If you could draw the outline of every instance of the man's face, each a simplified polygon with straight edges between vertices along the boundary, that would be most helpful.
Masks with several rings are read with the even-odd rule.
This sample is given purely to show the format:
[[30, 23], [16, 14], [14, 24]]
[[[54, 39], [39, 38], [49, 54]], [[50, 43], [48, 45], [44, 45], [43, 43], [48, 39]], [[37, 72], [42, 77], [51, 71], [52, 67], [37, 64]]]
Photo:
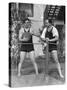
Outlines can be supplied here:
[[50, 25], [48, 20], [45, 20], [45, 26], [48, 27]]
[[25, 22], [25, 27], [28, 28], [29, 28], [29, 21], [27, 19]]

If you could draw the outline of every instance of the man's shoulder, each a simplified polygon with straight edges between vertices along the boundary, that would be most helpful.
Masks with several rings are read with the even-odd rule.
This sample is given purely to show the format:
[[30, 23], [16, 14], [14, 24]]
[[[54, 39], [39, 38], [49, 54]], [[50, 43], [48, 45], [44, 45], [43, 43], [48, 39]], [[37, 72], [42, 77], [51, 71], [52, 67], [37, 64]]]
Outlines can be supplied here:
[[52, 26], [54, 30], [55, 28], [56, 30], [58, 29], [54, 26]]
[[23, 31], [24, 29], [24, 27], [22, 27], [21, 26], [20, 31]]
[[20, 28], [19, 33], [24, 33], [24, 28], [22, 26], [21, 29]]
[[57, 34], [58, 36], [58, 31], [56, 27], [54, 25], [53, 28], [52, 32], [53, 34]]
[[58, 31], [56, 27], [54, 26], [51, 27], [53, 28], [52, 31], [56, 31], [57, 32]]

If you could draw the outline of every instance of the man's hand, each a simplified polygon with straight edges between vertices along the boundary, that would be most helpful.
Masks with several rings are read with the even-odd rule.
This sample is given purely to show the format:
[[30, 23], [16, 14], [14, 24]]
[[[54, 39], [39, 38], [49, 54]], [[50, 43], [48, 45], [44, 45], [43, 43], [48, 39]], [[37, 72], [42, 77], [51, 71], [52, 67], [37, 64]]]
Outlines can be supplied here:
[[45, 39], [47, 43], [49, 42], [49, 38], [47, 38]]
[[20, 41], [28, 41], [27, 38], [23, 37], [25, 38], [21, 38]]
[[23, 37], [25, 38], [21, 39], [23, 41], [28, 41], [28, 38]]

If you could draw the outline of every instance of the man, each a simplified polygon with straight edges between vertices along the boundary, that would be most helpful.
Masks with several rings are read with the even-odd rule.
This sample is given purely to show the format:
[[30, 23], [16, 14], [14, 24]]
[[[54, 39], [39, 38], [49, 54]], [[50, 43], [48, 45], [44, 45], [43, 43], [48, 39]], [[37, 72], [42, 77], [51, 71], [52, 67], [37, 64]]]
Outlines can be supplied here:
[[62, 75], [61, 68], [60, 64], [58, 60], [57, 49], [57, 45], [59, 37], [57, 29], [51, 24], [51, 20], [46, 19], [45, 22], [45, 27], [42, 33], [41, 38], [43, 40], [47, 42], [48, 44], [49, 42], [48, 47], [50, 49], [48, 49], [50, 53], [51, 53], [54, 60], [55, 60], [58, 71], [61, 78], [65, 77]]
[[21, 43], [20, 54], [20, 61], [18, 67], [18, 76], [22, 75], [21, 74], [21, 68], [23, 61], [24, 60], [27, 53], [29, 53], [30, 58], [33, 64], [35, 69], [36, 75], [38, 75], [38, 70], [37, 65], [35, 61], [34, 48], [32, 38], [32, 32], [33, 32], [31, 28], [30, 21], [28, 18], [26, 19], [25, 19], [24, 23], [24, 27], [21, 27], [20, 31], [19, 32], [19, 40], [20, 40], [22, 44]]

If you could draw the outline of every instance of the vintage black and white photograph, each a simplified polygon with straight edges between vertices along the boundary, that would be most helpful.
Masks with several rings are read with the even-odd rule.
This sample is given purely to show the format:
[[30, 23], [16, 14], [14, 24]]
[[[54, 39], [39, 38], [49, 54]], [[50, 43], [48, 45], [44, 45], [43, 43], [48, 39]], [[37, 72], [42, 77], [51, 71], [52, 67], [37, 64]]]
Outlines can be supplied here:
[[41, 4], [25, 3], [11, 2], [13, 3], [9, 3], [9, 86], [12, 87], [21, 87], [38, 86], [55, 85], [63, 85], [65, 82], [65, 6], [61, 5], [57, 5]]

